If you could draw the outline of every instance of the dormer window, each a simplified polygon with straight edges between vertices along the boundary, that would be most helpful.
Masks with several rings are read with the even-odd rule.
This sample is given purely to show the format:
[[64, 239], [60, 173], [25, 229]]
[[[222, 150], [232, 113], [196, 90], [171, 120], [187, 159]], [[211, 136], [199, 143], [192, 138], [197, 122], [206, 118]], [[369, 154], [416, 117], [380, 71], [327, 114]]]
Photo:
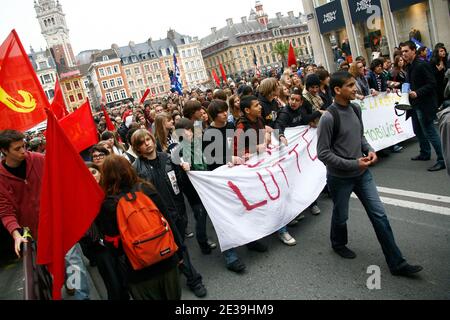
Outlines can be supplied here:
[[136, 56], [132, 56], [131, 59], [131, 61], [134, 62], [132, 63], [137, 62], [137, 57]]
[[102, 57], [103, 62], [104, 61], [108, 61], [109, 59], [110, 58], [106, 55]]

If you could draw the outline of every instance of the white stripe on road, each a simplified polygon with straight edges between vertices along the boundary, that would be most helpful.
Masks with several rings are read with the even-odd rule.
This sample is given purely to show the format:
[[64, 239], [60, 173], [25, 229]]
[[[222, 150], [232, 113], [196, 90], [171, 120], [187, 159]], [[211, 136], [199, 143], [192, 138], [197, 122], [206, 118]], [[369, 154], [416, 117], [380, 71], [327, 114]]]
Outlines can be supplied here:
[[[434, 213], [444, 215], [450, 216], [450, 208], [431, 205], [428, 204], [415, 202], [396, 199], [384, 197], [380, 197], [381, 201], [385, 204], [416, 210], [421, 211]], [[357, 196], [353, 193], [351, 197], [357, 199]]]
[[445, 196], [422, 193], [404, 190], [396, 189], [381, 187], [377, 187], [378, 191], [382, 193], [384, 193], [403, 196], [433, 201], [438, 202], [449, 203], [450, 205], [450, 197]]

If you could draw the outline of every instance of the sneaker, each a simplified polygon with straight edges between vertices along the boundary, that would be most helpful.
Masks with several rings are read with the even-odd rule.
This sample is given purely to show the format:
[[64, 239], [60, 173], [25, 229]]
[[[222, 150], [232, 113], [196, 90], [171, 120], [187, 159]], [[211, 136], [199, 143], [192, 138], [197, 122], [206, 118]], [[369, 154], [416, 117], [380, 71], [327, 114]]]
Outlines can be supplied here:
[[248, 244], [247, 243], [247, 248], [252, 251], [254, 251], [262, 253], [267, 251], [268, 250], [267, 246], [262, 243], [263, 242], [257, 241], [255, 241]]
[[392, 148], [392, 152], [395, 153], [400, 153], [404, 148], [402, 146], [398, 145], [394, 145]]
[[237, 273], [241, 273], [245, 271], [246, 267], [244, 263], [239, 259], [238, 259], [231, 263], [232, 264], [227, 265], [227, 269], [228, 269], [233, 272]]
[[200, 243], [199, 244], [202, 254], [208, 255], [211, 254], [212, 250], [208, 244], [207, 242], [203, 243], [198, 242]]
[[423, 270], [423, 267], [419, 265], [412, 265], [406, 264], [406, 265], [397, 270], [393, 271], [391, 271], [391, 274], [395, 276], [402, 276], [409, 277]]
[[282, 232], [284, 233], [280, 233], [279, 236], [280, 240], [285, 244], [289, 246], [292, 246], [296, 245], [296, 240], [287, 232]]
[[356, 254], [351, 250], [349, 249], [345, 246], [344, 246], [340, 248], [333, 248], [334, 251], [343, 258], [348, 259], [352, 259], [356, 258]]
[[312, 205], [314, 206], [310, 207], [311, 214], [317, 216], [315, 215], [319, 215], [321, 212], [320, 208], [316, 205]]
[[213, 249], [217, 248], [217, 244], [214, 242], [210, 240], [206, 240], [208, 241], [206, 242], [210, 249]]
[[298, 222], [306, 218], [304, 213], [303, 212], [299, 214], [299, 215], [294, 219]]
[[206, 288], [205, 287], [202, 283], [199, 283], [198, 285], [193, 288], [190, 288], [193, 293], [198, 297], [201, 298], [206, 296], [207, 292]]
[[190, 238], [194, 237], [194, 233], [193, 232], [189, 232], [189, 231], [185, 233], [185, 238]]

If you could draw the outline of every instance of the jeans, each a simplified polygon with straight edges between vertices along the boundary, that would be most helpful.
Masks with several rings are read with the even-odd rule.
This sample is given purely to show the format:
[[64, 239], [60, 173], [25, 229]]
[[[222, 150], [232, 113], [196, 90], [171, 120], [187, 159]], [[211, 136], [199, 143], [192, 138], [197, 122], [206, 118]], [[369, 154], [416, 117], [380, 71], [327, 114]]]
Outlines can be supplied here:
[[237, 260], [238, 260], [238, 257], [236, 252], [234, 248], [227, 250], [223, 252], [224, 260], [225, 258], [226, 265], [230, 265], [231, 264]]
[[426, 158], [431, 157], [431, 149], [430, 142], [433, 147], [437, 155], [437, 162], [444, 164], [442, 149], [440, 138], [432, 120], [425, 119], [424, 115], [422, 111], [418, 109], [414, 109], [412, 113], [412, 119], [413, 129], [419, 141], [420, 147], [420, 155]]
[[346, 246], [348, 242], [347, 231], [347, 225], [350, 195], [354, 192], [362, 203], [372, 224], [379, 242], [381, 246], [390, 270], [394, 271], [404, 266], [406, 262], [395, 242], [394, 236], [383, 205], [381, 201], [371, 172], [368, 170], [360, 176], [352, 178], [338, 178], [327, 174], [327, 180], [334, 204], [331, 227], [331, 243], [333, 248], [340, 248]]
[[207, 216], [207, 212], [202, 203], [200, 203], [195, 205], [191, 206], [193, 211], [196, 222], [195, 231], [196, 229], [196, 237], [198, 242], [202, 244], [206, 243], [208, 239], [206, 231]]
[[70, 249], [67, 253], [65, 257], [66, 272], [67, 282], [71, 288], [75, 289], [75, 294], [74, 296], [76, 300], [89, 300], [89, 287], [86, 267], [82, 258], [83, 254], [80, 246], [78, 243]]

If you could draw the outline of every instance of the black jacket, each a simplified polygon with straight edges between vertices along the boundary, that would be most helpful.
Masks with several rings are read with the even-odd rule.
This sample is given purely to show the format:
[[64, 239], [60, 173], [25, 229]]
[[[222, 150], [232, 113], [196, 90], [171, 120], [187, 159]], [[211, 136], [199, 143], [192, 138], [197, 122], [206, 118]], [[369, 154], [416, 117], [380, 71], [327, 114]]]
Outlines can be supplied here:
[[284, 135], [285, 129], [290, 127], [294, 127], [298, 126], [307, 125], [311, 122], [321, 117], [321, 113], [318, 111], [313, 111], [312, 105], [305, 99], [303, 99], [303, 105], [298, 108], [297, 110], [293, 110], [289, 105], [285, 106], [280, 112], [278, 116], [277, 120], [275, 124], [275, 129], [278, 129], [280, 135]]
[[268, 101], [264, 96], [260, 95], [259, 94], [258, 99], [259, 102], [262, 107], [262, 117], [265, 125], [273, 128], [276, 120], [279, 109], [276, 99], [271, 100], [273, 101]]
[[[158, 191], [162, 199], [165, 206], [167, 207], [169, 214], [174, 221], [177, 221], [179, 215], [185, 215], [186, 209], [182, 189], [182, 177], [180, 167], [172, 163], [170, 156], [168, 154], [157, 152], [157, 161], [151, 161], [141, 157], [136, 160], [133, 165], [139, 177], [153, 184]], [[173, 182], [177, 185], [175, 187], [180, 191], [176, 193], [169, 177], [169, 175], [172, 171], [175, 176], [176, 181]]]
[[[411, 91], [415, 91], [418, 97], [415, 99], [410, 98], [410, 102], [413, 109], [417, 109], [421, 110], [428, 121], [432, 120], [435, 118], [438, 106], [436, 91], [436, 79], [429, 63], [419, 60], [417, 57], [412, 63], [408, 65], [407, 72], [407, 80], [411, 85]], [[408, 111], [408, 116], [411, 114]]]

